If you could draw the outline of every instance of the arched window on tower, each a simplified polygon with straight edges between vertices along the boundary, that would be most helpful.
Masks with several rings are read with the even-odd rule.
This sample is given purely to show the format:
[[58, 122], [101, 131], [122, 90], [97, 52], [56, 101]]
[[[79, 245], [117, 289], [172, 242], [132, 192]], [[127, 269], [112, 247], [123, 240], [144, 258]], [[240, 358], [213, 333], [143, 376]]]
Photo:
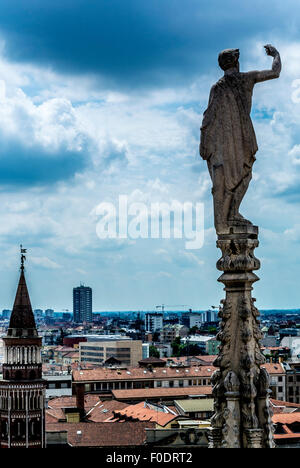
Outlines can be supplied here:
[[24, 439], [26, 438], [26, 422], [22, 420], [20, 424], [21, 424], [21, 438]]
[[17, 370], [15, 374], [15, 380], [22, 380], [22, 372], [21, 370]]
[[8, 429], [8, 423], [6, 421], [2, 420], [1, 423], [1, 430], [2, 438], [6, 438], [7, 437]]

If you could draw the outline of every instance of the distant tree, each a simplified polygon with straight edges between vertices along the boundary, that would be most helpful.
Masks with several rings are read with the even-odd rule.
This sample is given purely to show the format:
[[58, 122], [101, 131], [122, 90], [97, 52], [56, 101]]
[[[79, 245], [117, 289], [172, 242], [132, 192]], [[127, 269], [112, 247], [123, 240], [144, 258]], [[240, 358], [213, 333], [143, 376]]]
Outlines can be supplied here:
[[149, 349], [149, 353], [150, 357], [160, 358], [160, 354], [158, 349], [154, 346], [152, 344]]
[[203, 355], [203, 352], [201, 352], [201, 348], [197, 345], [191, 344], [187, 344], [183, 346], [181, 350], [181, 356], [194, 356]]
[[175, 357], [180, 357], [181, 353], [182, 346], [181, 343], [181, 338], [177, 336], [171, 345], [172, 349], [172, 355]]
[[189, 333], [190, 336], [194, 335], [198, 332], [199, 328], [197, 326], [193, 326], [195, 327], [190, 328]]

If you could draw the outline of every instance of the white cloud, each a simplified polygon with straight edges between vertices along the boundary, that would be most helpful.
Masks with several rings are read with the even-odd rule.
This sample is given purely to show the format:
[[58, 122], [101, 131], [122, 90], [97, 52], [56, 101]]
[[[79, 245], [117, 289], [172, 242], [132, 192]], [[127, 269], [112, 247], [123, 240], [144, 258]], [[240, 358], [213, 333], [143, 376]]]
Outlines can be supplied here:
[[62, 268], [62, 266], [51, 260], [47, 257], [38, 257], [30, 256], [30, 262], [34, 264], [35, 265], [42, 267], [46, 269], [52, 269], [54, 270]]
[[[208, 276], [216, 279], [215, 262], [220, 253], [215, 247], [215, 236], [210, 189], [211, 183], [205, 162], [198, 155], [199, 131], [201, 115], [207, 104], [209, 88], [217, 77], [202, 75], [191, 87], [143, 92], [120, 93], [99, 87], [92, 78], [82, 78], [60, 75], [48, 70], [27, 65], [12, 65], [0, 59], [3, 80], [0, 86], [0, 130], [20, 140], [26, 145], [39, 144], [53, 152], [62, 147], [77, 151], [91, 151], [93, 166], [80, 173], [70, 182], [61, 182], [54, 187], [20, 189], [16, 192], [0, 192], [0, 244], [5, 252], [2, 266], [13, 265], [16, 254], [14, 246], [22, 242], [30, 244], [29, 257], [34, 265], [52, 270], [60, 268], [60, 272], [71, 283], [82, 274], [88, 282], [103, 283], [102, 297], [114, 297], [117, 286], [124, 289], [123, 296], [126, 300], [140, 289], [140, 298], [149, 291], [159, 290], [160, 298], [169, 293], [165, 302], [175, 303], [169, 295], [182, 294], [175, 302], [182, 303], [189, 302], [186, 296], [195, 295], [194, 301], [204, 301], [200, 295], [207, 294], [205, 283]], [[283, 75], [279, 80], [258, 85], [254, 92], [254, 124], [260, 149], [254, 169], [254, 177], [242, 208], [242, 213], [264, 228], [261, 234], [263, 257], [268, 258], [277, 251], [280, 241], [287, 261], [294, 255], [288, 248], [288, 243], [299, 239], [299, 230], [297, 226], [298, 206], [289, 204], [280, 194], [298, 182], [297, 166], [300, 152], [295, 129], [300, 123], [299, 105], [292, 101], [292, 81], [300, 76], [297, 44], [279, 44], [278, 48], [285, 54]], [[184, 251], [184, 242], [171, 240], [157, 241], [100, 241], [96, 234], [97, 218], [93, 209], [103, 201], [117, 202], [119, 194], [128, 194], [130, 203], [137, 202], [205, 201], [206, 227], [204, 248], [196, 253]], [[260, 45], [246, 68], [264, 68], [270, 65], [270, 59], [264, 56]], [[175, 284], [171, 291], [167, 291], [164, 284], [171, 277]], [[210, 292], [212, 304], [216, 293], [216, 286], [214, 282]], [[204, 286], [198, 291], [200, 277]], [[142, 280], [133, 284], [132, 277]], [[286, 66], [287, 58], [294, 63]]]

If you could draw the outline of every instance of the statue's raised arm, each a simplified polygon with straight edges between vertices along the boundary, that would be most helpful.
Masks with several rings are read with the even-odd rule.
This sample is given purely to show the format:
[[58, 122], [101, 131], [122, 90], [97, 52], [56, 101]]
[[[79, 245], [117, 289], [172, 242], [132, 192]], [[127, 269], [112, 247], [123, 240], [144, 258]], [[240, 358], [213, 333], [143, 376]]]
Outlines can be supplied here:
[[264, 46], [267, 55], [273, 57], [273, 61], [271, 70], [255, 71], [249, 72], [248, 74], [253, 77], [255, 83], [263, 82], [269, 80], [279, 78], [281, 71], [282, 67], [280, 54], [279, 53], [275, 47], [270, 44], [268, 44]]
[[279, 52], [271, 44], [265, 46], [266, 53], [274, 58], [271, 70], [240, 72], [239, 63], [239, 49], [227, 49], [221, 52], [218, 59], [220, 68], [224, 71], [224, 75], [211, 89], [208, 106], [204, 114], [201, 130], [200, 155], [207, 163], [213, 186], [215, 225], [218, 234], [229, 230], [231, 226], [238, 226], [252, 224], [240, 214], [240, 206], [248, 188], [252, 175], [252, 168], [258, 148], [250, 115], [251, 111], [253, 89], [256, 83], [278, 78], [281, 71], [281, 61]]

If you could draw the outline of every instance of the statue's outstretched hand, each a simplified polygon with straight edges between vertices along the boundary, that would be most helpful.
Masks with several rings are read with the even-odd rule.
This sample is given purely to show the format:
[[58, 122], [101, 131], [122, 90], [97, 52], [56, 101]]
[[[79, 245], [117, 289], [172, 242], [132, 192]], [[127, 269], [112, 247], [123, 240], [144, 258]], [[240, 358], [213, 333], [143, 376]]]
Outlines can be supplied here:
[[270, 44], [268, 44], [264, 46], [265, 50], [267, 55], [270, 56], [275, 57], [278, 53], [277, 49], [273, 46]]

